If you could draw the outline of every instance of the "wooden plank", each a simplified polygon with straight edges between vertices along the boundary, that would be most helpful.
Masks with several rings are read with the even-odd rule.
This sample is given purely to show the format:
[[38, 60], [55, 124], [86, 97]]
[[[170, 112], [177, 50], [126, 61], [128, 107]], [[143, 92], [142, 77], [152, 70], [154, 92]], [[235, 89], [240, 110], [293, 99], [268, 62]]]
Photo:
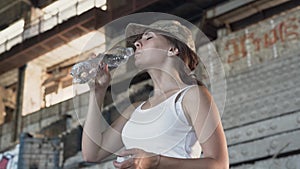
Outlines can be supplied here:
[[300, 144], [299, 140], [300, 130], [296, 130], [296, 131], [285, 133], [278, 135], [270, 137], [264, 138], [263, 139], [236, 145], [232, 146], [229, 147], [229, 151], [230, 163], [232, 164], [236, 164], [244, 162], [250, 162], [262, 158], [277, 156], [283, 153], [287, 153], [293, 151], [299, 150], [300, 148]]
[[300, 129], [300, 111], [297, 111], [297, 112], [279, 117], [263, 121], [260, 121], [256, 123], [225, 131], [228, 145], [230, 145], [248, 141], [252, 141], [256, 139], [259, 139], [273, 135], [293, 130]]
[[247, 164], [231, 167], [229, 168], [234, 169], [300, 169], [300, 164], [299, 160], [300, 158], [300, 154], [296, 155], [280, 158], [271, 158], [266, 160], [260, 161], [258, 161], [253, 164]]

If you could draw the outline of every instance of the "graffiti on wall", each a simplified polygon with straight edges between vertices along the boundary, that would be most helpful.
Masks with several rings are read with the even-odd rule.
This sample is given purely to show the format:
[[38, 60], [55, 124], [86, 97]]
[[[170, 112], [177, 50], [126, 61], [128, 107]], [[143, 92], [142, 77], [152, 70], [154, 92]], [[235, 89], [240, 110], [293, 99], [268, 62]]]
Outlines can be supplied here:
[[18, 167], [17, 168], [18, 162], [19, 146], [18, 144], [15, 148], [9, 151], [3, 152], [5, 153], [0, 153], [0, 169], [17, 169]]
[[[266, 31], [267, 32], [250, 32], [226, 41], [225, 44], [225, 48], [224, 50], [229, 52], [226, 57], [227, 59], [227, 63], [231, 63], [236, 61], [242, 58], [246, 57], [249, 52], [248, 49], [254, 50], [251, 52], [259, 52], [264, 48], [269, 48], [278, 43], [284, 43], [288, 41], [295, 40], [299, 40], [300, 38], [300, 34], [299, 30], [300, 26], [299, 19], [295, 17], [291, 17], [282, 21], [271, 29]], [[252, 48], [247, 48], [247, 44], [252, 46]]]
[[[300, 43], [300, 8], [296, 8], [289, 11], [257, 23], [238, 31], [219, 38], [212, 43], [216, 47], [219, 57], [222, 61], [226, 76], [234, 75], [248, 69], [253, 66], [258, 65], [264, 62], [275, 58], [295, 55], [295, 53], [299, 53]], [[210, 53], [213, 53], [213, 48], [209, 48], [211, 44], [202, 46], [198, 49], [202, 56], [201, 60], [209, 59]], [[207, 68], [206, 72], [210, 72], [209, 68]], [[207, 76], [203, 72], [201, 76]]]

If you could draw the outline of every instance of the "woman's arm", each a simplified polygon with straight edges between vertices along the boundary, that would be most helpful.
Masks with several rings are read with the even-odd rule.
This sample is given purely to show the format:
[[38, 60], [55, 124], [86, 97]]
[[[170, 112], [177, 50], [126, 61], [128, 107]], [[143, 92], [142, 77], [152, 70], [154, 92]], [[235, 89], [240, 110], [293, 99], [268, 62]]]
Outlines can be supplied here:
[[[190, 117], [192, 124], [197, 136], [198, 140], [201, 145], [203, 153], [203, 158], [195, 160], [187, 160], [187, 162], [184, 162], [180, 165], [185, 165], [184, 168], [195, 168], [197, 165], [199, 169], [203, 168], [208, 169], [208, 168], [221, 169], [225, 169], [229, 168], [229, 163], [227, 146], [226, 139], [221, 121], [221, 118], [217, 107], [211, 95], [206, 87], [202, 86], [195, 86], [190, 89], [184, 96], [182, 105], [188, 117]], [[162, 162], [163, 160], [166, 158], [162, 158]], [[167, 159], [166, 164], [168, 165]]]
[[89, 100], [88, 112], [85, 121], [82, 136], [82, 151], [83, 157], [85, 161], [94, 162], [99, 160], [103, 158], [104, 157], [101, 157], [106, 155], [101, 148], [102, 146], [102, 133], [107, 129], [108, 125], [103, 116], [100, 109], [102, 105], [106, 90], [107, 87], [103, 87], [102, 89], [98, 89], [96, 94], [95, 89], [91, 89], [90, 91]]
[[126, 123], [134, 109], [134, 106], [129, 106], [110, 126], [107, 124], [101, 113], [99, 113], [99, 110], [95, 110], [97, 106], [95, 105], [95, 101], [91, 101], [93, 97], [91, 93], [90, 104], [87, 118], [84, 126], [84, 130], [82, 140], [82, 149], [83, 157], [85, 161], [94, 162], [99, 162], [113, 153], [119, 150], [124, 146], [121, 138], [121, 134], [123, 127]]
[[114, 121], [111, 126], [107, 123], [102, 114], [101, 108], [103, 103], [104, 97], [110, 81], [110, 77], [107, 66], [102, 72], [98, 78], [95, 84], [89, 84], [91, 89], [90, 91], [88, 111], [84, 126], [82, 137], [82, 151], [83, 157], [85, 161], [94, 162], [98, 162], [102, 160], [123, 147], [123, 144], [121, 138], [121, 132], [127, 120], [133, 111], [134, 110], [133, 106], [128, 107], [117, 120]]

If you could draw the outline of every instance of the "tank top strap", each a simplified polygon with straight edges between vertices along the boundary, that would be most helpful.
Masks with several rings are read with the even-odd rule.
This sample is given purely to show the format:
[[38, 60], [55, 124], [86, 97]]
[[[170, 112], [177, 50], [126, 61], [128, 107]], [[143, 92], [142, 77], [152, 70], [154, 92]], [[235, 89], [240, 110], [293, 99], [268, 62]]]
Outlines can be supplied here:
[[191, 126], [191, 124], [190, 120], [185, 113], [182, 106], [182, 101], [185, 94], [191, 87], [195, 86], [197, 85], [191, 85], [189, 86], [188, 86], [179, 91], [176, 95], [173, 101], [175, 109], [175, 111], [180, 120], [188, 126]]
[[181, 103], [183, 99], [183, 97], [185, 94], [191, 87], [195, 86], [197, 85], [192, 85], [188, 86], [184, 88], [177, 92], [176, 96], [175, 97], [175, 103]]

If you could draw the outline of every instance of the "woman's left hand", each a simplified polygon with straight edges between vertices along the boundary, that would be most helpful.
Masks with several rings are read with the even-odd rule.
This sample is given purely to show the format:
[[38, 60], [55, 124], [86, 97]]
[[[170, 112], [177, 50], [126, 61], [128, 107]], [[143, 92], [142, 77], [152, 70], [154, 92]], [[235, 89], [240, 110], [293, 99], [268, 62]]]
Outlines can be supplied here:
[[132, 156], [129, 159], [122, 162], [113, 161], [114, 166], [118, 169], [155, 169], [158, 167], [160, 160], [160, 156], [156, 154], [147, 152], [141, 149], [133, 148], [135, 149], [128, 149], [123, 151], [118, 155], [121, 156]]

